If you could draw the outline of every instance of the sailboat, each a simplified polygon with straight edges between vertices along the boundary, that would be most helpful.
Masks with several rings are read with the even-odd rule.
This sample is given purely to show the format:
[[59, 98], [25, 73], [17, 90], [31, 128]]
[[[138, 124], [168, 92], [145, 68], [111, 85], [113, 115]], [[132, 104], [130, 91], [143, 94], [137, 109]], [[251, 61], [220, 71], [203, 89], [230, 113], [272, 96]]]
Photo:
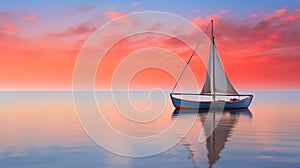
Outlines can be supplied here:
[[[211, 25], [211, 31], [210, 48], [207, 67], [206, 73], [206, 77], [203, 88], [200, 94], [198, 93], [174, 93], [174, 91], [186, 67], [185, 67], [175, 85], [170, 95], [173, 104], [175, 108], [194, 108], [198, 109], [221, 108], [229, 109], [234, 108], [248, 108], [252, 101], [253, 95], [247, 94], [239, 94], [232, 85], [226, 75], [224, 71], [219, 57], [216, 48], [214, 34], [213, 23], [212, 19], [207, 28]], [[186, 65], [188, 65], [196, 50], [200, 42], [199, 42], [188, 61]]]

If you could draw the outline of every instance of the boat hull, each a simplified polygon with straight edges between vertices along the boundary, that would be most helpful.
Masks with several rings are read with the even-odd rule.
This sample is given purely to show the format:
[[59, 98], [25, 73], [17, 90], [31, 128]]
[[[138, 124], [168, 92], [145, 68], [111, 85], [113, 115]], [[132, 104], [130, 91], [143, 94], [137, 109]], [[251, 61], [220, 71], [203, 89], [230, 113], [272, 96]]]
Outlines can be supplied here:
[[171, 95], [170, 94], [172, 102], [175, 108], [180, 109], [178, 108], [183, 108], [190, 109], [188, 108], [197, 109], [203, 109], [216, 108], [233, 109], [237, 109], [248, 108], [252, 101], [253, 96], [249, 96], [248, 98], [234, 102], [209, 102], [207, 101], [203, 102], [199, 101], [183, 100], [185, 99], [176, 98]]

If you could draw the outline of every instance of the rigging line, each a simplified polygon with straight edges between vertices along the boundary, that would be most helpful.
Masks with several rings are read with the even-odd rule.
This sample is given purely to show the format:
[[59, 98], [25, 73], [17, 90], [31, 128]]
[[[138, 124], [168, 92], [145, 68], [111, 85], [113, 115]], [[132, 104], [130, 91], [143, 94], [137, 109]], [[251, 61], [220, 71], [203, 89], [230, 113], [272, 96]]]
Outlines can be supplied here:
[[209, 23], [206, 28], [201, 37], [194, 50], [193, 51], [193, 52], [186, 64], [183, 70], [179, 76], [171, 92], [172, 93], [173, 93], [178, 84], [178, 83], [180, 80], [187, 67], [195, 53], [199, 46], [201, 42], [205, 35], [205, 34], [207, 31], [211, 23], [209, 21]]

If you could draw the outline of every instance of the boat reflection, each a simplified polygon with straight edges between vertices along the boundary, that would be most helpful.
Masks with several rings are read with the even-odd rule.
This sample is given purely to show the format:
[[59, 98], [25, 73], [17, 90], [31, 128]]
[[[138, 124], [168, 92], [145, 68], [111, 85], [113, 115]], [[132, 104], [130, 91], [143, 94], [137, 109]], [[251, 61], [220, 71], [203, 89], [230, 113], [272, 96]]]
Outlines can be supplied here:
[[[225, 143], [228, 142], [230, 137], [232, 136], [235, 125], [238, 121], [241, 115], [246, 116], [252, 119], [252, 113], [247, 109], [235, 109], [213, 110], [209, 110], [199, 109], [201, 110], [193, 109], [176, 109], [173, 113], [172, 117], [183, 117], [186, 115], [192, 115], [197, 114], [198, 116], [197, 121], [201, 121], [195, 123], [189, 134], [185, 137], [183, 139], [181, 143], [189, 151], [190, 155], [188, 158], [192, 160], [196, 164], [200, 164], [201, 157], [203, 150], [201, 152], [201, 145], [199, 142], [199, 132], [203, 129], [206, 139], [207, 158], [209, 167], [213, 167], [214, 164], [221, 158], [220, 154], [223, 149], [225, 149]], [[213, 127], [209, 128], [204, 125], [208, 123]], [[209, 120], [209, 115], [213, 116]], [[214, 117], [218, 115], [220, 117]], [[213, 130], [210, 128], [215, 128]]]

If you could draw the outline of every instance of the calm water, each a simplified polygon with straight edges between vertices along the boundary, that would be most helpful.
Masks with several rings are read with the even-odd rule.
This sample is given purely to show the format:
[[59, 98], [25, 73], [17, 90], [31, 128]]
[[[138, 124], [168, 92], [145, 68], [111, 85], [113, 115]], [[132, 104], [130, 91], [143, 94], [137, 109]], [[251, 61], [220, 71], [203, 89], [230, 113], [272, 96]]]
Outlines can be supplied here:
[[[132, 122], [120, 114], [112, 102], [108, 92], [97, 92], [97, 98], [107, 119], [115, 129], [128, 135], [144, 137], [157, 134], [170, 126], [176, 119], [183, 124], [190, 123], [196, 114], [196, 121], [188, 135], [172, 148], [160, 154], [143, 158], [137, 158], [123, 157], [109, 152], [101, 148], [88, 137], [79, 123], [75, 111], [71, 92], [1, 92], [0, 101], [0, 167], [6, 168], [13, 167], [81, 167], [85, 166], [94, 167], [209, 167], [300, 167], [300, 103], [300, 92], [254, 92], [254, 101], [248, 110], [227, 111], [222, 114], [220, 121], [213, 134], [202, 143], [198, 142], [199, 133], [203, 127], [208, 114], [204, 111], [198, 114], [194, 111], [188, 111], [177, 113], [173, 108], [169, 98], [156, 101], [168, 101], [163, 111], [155, 120], [145, 123]], [[142, 118], [150, 115], [151, 111], [147, 111], [151, 104], [146, 92], [133, 92], [131, 97], [134, 108], [144, 111], [137, 115]], [[164, 140], [157, 142], [149, 143], [143, 150], [149, 150], [156, 144], [163, 144]], [[178, 138], [179, 132], [175, 131], [166, 138]], [[123, 146], [133, 151], [135, 146], [127, 146], [123, 142]], [[110, 139], [113, 141], [122, 143], [122, 139]], [[130, 109], [121, 108], [130, 114]], [[154, 107], [156, 102], [151, 102]]]

